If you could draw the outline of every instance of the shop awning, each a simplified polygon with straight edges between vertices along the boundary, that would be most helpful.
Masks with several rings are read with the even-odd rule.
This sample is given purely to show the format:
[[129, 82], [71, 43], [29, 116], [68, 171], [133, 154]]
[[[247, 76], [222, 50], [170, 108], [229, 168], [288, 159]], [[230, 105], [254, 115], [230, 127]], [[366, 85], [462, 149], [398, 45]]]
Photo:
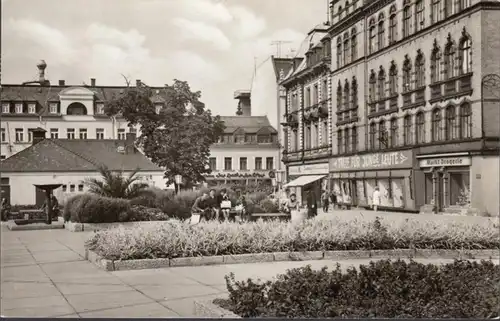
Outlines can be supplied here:
[[291, 187], [301, 187], [309, 184], [321, 179], [325, 177], [327, 175], [309, 175], [305, 176], [301, 176], [294, 180], [288, 183], [283, 186], [284, 188]]

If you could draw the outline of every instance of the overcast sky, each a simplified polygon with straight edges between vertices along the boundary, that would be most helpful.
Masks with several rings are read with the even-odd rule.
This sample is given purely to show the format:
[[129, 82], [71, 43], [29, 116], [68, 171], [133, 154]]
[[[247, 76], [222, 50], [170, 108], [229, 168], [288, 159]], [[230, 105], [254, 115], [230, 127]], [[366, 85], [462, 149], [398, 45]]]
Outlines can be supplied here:
[[96, 78], [98, 85], [124, 85], [122, 74], [133, 80], [140, 79], [149, 85], [161, 85], [172, 82], [174, 78], [188, 81], [193, 89], [202, 91], [202, 100], [215, 114], [234, 115], [237, 103], [233, 98], [234, 90], [250, 88], [255, 56], [259, 62], [277, 51], [271, 42], [277, 40], [292, 41], [294, 45], [288, 44], [283, 45], [282, 53], [288, 53], [291, 46], [297, 46], [311, 28], [326, 19], [326, 0], [2, 0], [2, 84], [9, 84], [32, 80], [37, 77], [36, 63], [43, 58], [47, 63], [47, 78], [55, 85], [59, 79], [65, 79], [67, 84], [90, 83], [89, 78]]

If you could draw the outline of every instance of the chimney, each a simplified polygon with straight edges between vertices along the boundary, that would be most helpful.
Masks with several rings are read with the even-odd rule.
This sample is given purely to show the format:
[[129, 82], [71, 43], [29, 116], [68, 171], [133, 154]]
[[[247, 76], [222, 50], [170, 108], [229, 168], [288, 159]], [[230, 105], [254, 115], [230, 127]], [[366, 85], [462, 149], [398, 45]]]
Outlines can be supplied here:
[[138, 79], [136, 81], [136, 87], [140, 87], [142, 82], [140, 81], [142, 80]]
[[65, 80], [59, 80], [59, 86], [65, 86]]
[[39, 127], [29, 130], [31, 131], [33, 136], [32, 145], [34, 145], [46, 139], [46, 130], [43, 129]]
[[41, 60], [37, 65], [37, 67], [39, 71], [39, 82], [42, 84], [46, 82], [45, 75], [45, 70], [47, 66], [46, 62], [43, 60]]
[[96, 79], [94, 78], [92, 78], [90, 79], [91, 83], [91, 87], [95, 87], [96, 85]]
[[249, 90], [239, 90], [234, 92], [234, 98], [239, 100], [238, 105], [237, 113], [235, 113], [239, 116], [251, 116], [251, 94]]

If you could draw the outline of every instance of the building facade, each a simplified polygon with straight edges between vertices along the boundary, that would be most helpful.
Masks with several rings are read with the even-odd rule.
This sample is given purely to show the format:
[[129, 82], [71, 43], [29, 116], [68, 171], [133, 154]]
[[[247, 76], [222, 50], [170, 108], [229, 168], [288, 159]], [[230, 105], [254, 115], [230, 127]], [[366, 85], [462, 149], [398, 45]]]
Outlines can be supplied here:
[[328, 31], [332, 46], [331, 76], [332, 90], [331, 126], [330, 187], [341, 195], [341, 201], [356, 206], [369, 207], [372, 202], [371, 196], [376, 186], [381, 190], [383, 208], [412, 211], [426, 210], [446, 211], [469, 206], [479, 211], [498, 215], [500, 191], [498, 181], [499, 158], [500, 68], [500, 35], [497, 31], [500, 27], [500, 2], [472, 0], [448, 1], [442, 0], [422, 1], [331, 1], [331, 26]]

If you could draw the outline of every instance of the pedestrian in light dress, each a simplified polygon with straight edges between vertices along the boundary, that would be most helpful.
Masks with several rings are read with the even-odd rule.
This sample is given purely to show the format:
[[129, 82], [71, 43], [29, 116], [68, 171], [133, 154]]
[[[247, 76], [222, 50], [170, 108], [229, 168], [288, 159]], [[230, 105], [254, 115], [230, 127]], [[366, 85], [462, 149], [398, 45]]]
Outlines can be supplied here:
[[375, 187], [375, 189], [372, 195], [372, 207], [374, 211], [378, 211], [378, 206], [380, 205], [381, 201], [381, 194], [379, 188], [380, 187]]

